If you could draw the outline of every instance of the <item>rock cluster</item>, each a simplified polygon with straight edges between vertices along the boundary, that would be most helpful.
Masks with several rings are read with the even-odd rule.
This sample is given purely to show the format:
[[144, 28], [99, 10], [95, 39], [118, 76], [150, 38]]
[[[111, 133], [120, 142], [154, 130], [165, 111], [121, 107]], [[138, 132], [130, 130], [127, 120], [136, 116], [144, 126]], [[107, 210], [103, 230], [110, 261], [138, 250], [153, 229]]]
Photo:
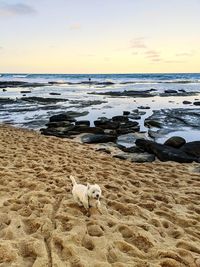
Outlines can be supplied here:
[[[147, 152], [155, 155], [159, 160], [164, 161], [173, 161], [181, 163], [190, 163], [194, 161], [196, 162], [200, 162], [200, 141], [189, 142], [187, 143], [183, 141], [183, 138], [179, 140], [180, 142], [177, 141], [177, 137], [173, 137], [175, 138], [169, 138], [172, 140], [168, 140], [163, 144], [159, 144], [155, 142], [149, 140], [139, 139], [136, 140], [136, 145], [140, 148]], [[182, 145], [180, 146], [181, 142], [182, 140]], [[178, 142], [180, 144], [177, 146]]]
[[[81, 112], [68, 111], [68, 112], [51, 116], [48, 123], [46, 124], [47, 128], [42, 128], [41, 133], [45, 135], [49, 135], [64, 138], [73, 138], [78, 136], [82, 143], [93, 144], [99, 144], [96, 150], [111, 154], [114, 157], [121, 159], [128, 160], [132, 162], [152, 162], [157, 158], [162, 161], [175, 161], [181, 163], [200, 162], [200, 141], [186, 143], [185, 139], [178, 136], [174, 136], [168, 139], [163, 145], [150, 140], [145, 140], [149, 138], [143, 132], [139, 132], [140, 128], [139, 123], [132, 118], [142, 115], [144, 111], [139, 111], [138, 109], [131, 112], [125, 110], [122, 115], [113, 116], [112, 118], [101, 117], [93, 122], [94, 126], [91, 126], [90, 120], [77, 120], [77, 117], [85, 116], [89, 113], [87, 111]], [[145, 125], [150, 128], [153, 127], [159, 128], [160, 134], [166, 123], [170, 125], [171, 129], [177, 123], [185, 125], [187, 121], [190, 125], [199, 120], [199, 110], [186, 110], [184, 115], [178, 108], [177, 110], [168, 110], [155, 112], [152, 116], [145, 120]], [[132, 135], [128, 138], [131, 140], [131, 147], [127, 147], [118, 144], [122, 140], [125, 138], [125, 144], [129, 135]], [[194, 121], [188, 118], [185, 114], [191, 115]], [[150, 137], [151, 128], [148, 132]]]
[[90, 121], [86, 120], [81, 120], [77, 121], [75, 117], [83, 116], [87, 115], [86, 111], [81, 113], [69, 111], [68, 112], [55, 115], [50, 117], [49, 122], [46, 124], [47, 128], [42, 128], [41, 133], [45, 135], [49, 135], [66, 138], [72, 137], [84, 133], [88, 134], [81, 140], [85, 143], [94, 143], [111, 142], [115, 141], [119, 135], [126, 134], [133, 132], [136, 132], [140, 130], [139, 123], [135, 121], [129, 119], [128, 115], [115, 116], [110, 119], [103, 117], [98, 119], [94, 121], [94, 126], [90, 126]]

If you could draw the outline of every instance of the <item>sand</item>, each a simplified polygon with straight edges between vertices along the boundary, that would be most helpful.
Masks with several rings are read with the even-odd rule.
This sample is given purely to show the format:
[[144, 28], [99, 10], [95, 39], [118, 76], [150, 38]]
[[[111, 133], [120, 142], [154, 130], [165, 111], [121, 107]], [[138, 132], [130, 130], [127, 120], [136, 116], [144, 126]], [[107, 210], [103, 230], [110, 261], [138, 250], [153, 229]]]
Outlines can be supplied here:
[[[101, 152], [96, 153], [92, 147], [53, 137], [46, 137], [32, 131], [23, 130], [1, 125], [0, 131], [0, 266], [17, 266], [24, 267], [28, 266], [83, 267], [148, 267], [152, 266], [173, 267], [200, 267], [200, 166], [196, 164], [179, 164], [170, 162], [166, 163], [157, 162], [145, 164], [136, 164], [116, 159]], [[101, 187], [103, 192], [102, 205], [102, 215], [94, 209], [90, 209], [90, 217], [83, 208], [74, 203], [71, 192], [71, 184], [68, 178], [71, 173], [82, 183], [98, 183]]]

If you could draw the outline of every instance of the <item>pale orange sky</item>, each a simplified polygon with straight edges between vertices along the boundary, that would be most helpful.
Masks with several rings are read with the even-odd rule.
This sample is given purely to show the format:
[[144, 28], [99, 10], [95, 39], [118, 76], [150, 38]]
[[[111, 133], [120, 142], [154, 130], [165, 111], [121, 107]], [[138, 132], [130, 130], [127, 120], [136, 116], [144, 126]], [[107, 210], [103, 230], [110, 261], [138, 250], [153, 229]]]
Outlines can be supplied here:
[[199, 28], [200, 22], [200, 0], [170, 0], [166, 1], [158, 0], [59, 0], [25, 0], [8, 0], [0, 2], [0, 72], [56, 73], [106, 73], [183, 72], [200, 72], [200, 32]]

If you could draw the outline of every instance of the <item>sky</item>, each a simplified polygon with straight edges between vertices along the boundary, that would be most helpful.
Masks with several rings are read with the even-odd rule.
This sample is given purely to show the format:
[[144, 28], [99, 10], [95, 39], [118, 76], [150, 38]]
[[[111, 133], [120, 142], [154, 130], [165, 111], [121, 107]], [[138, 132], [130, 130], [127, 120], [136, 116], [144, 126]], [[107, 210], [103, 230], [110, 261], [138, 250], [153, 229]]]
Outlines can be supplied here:
[[17, 73], [147, 73], [200, 72], [200, 0], [74, 0], [0, 0], [0, 73], [10, 72]]

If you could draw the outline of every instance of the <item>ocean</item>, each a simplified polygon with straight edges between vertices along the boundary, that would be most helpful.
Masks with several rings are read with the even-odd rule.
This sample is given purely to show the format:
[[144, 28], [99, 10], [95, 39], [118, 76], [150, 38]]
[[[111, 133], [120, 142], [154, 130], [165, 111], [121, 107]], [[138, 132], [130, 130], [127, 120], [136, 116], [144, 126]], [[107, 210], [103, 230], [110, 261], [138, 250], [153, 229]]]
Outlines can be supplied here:
[[0, 81], [11, 80], [18, 80], [22, 81], [35, 82], [47, 82], [52, 81], [61, 82], [74, 82], [87, 81], [90, 77], [92, 81], [93, 80], [100, 82], [106, 81], [110, 81], [117, 84], [120, 83], [138, 83], [142, 84], [143, 83], [147, 84], [149, 83], [153, 84], [160, 83], [200, 83], [200, 73], [179, 73], [143, 74], [43, 74], [11, 73], [0, 73]]

